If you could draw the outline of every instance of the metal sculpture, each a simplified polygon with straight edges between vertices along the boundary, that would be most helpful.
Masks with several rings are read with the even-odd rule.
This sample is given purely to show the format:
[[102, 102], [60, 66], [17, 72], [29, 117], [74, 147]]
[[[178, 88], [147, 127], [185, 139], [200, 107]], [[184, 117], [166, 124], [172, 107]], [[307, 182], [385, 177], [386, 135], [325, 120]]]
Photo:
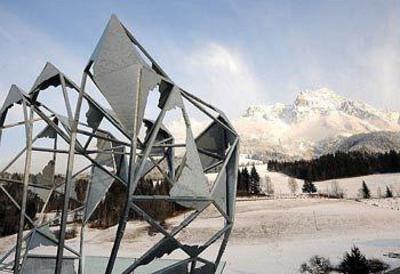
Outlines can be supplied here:
[[[16, 244], [0, 260], [0, 272], [29, 273], [85, 273], [85, 229], [93, 213], [114, 183], [126, 187], [126, 198], [111, 253], [107, 260], [106, 273], [112, 273], [131, 209], [136, 212], [157, 231], [163, 235], [162, 239], [139, 258], [132, 261], [122, 273], [138, 272], [141, 267], [176, 250], [181, 250], [188, 257], [158, 269], [153, 273], [214, 273], [219, 264], [233, 226], [236, 190], [239, 138], [226, 116], [218, 109], [208, 104], [176, 85], [116, 17], [112, 16], [85, 69], [79, 86], [48, 62], [28, 94], [13, 84], [0, 111], [0, 136], [6, 134], [8, 129], [24, 125], [26, 142], [24, 147], [0, 172], [0, 191], [10, 199], [21, 214]], [[175, 237], [209, 206], [214, 206], [224, 219], [224, 226], [201, 246], [182, 243]], [[139, 202], [157, 200], [175, 202], [193, 211], [182, 222], [169, 232], [137, 204]], [[140, 179], [153, 170], [159, 171], [170, 186], [169, 195], [136, 195], [135, 191]], [[176, 138], [163, 124], [166, 114], [177, 109], [184, 121], [186, 132], [185, 143], [176, 143]], [[191, 106], [207, 116], [212, 121], [196, 138], [193, 133], [186, 105]], [[77, 215], [81, 225], [79, 247], [72, 247], [66, 244], [66, 232], [72, 215]], [[79, 202], [74, 193], [78, 176], [90, 169], [90, 178], [84, 202]], [[36, 193], [43, 201], [39, 218], [33, 219], [27, 214], [27, 198], [29, 193]], [[145, 117], [149, 92], [155, 89], [159, 91], [158, 114], [154, 121]], [[53, 156], [37, 176], [32, 176], [32, 156], [33, 152], [48, 153]], [[46, 220], [44, 212], [54, 194], [62, 200], [61, 215]], [[47, 105], [48, 92], [62, 94], [66, 115], [61, 114]], [[7, 176], [9, 168], [25, 155], [23, 179], [14, 179]], [[112, 109], [107, 109], [90, 95], [88, 85], [90, 80]], [[10, 124], [5, 124], [10, 110], [17, 107], [22, 108], [23, 120]], [[204, 250], [221, 239], [216, 258], [204, 259]], [[57, 179], [55, 168], [61, 154], [66, 158], [65, 174]], [[32, 250], [39, 246], [55, 247], [56, 254], [32, 254]], [[6, 184], [15, 184], [22, 188], [22, 197], [16, 198], [6, 189]], [[46, 140], [51, 146], [35, 146], [36, 142]], [[216, 178], [210, 182], [207, 173], [217, 173]], [[75, 161], [78, 157], [88, 164], [79, 166]], [[185, 151], [179, 155], [175, 154], [178, 147]], [[54, 234], [54, 227], [59, 227], [58, 235]], [[87, 110], [85, 115], [81, 112], [85, 105]], [[78, 270], [73, 262], [78, 259]], [[59, 148], [62, 140], [65, 149]]]

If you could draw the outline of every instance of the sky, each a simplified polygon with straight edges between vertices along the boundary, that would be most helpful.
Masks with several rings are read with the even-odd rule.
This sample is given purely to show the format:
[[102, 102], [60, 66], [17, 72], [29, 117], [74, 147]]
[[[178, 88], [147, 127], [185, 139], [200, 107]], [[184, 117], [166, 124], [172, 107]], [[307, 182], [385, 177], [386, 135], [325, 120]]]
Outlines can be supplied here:
[[378, 107], [400, 111], [400, 100], [397, 100], [400, 86], [400, 1], [338, 1], [258, 1], [254, 0], [228, 1], [182, 1], [57, 1], [25, 1], [1, 0], [0, 5], [0, 99], [6, 95], [11, 84], [15, 83], [28, 91], [47, 60], [49, 60], [79, 84], [83, 68], [95, 47], [110, 16], [114, 13], [150, 53], [177, 84], [194, 94], [210, 102], [234, 117], [241, 115], [250, 104], [291, 103], [300, 90], [328, 87], [341, 95], [366, 102]]

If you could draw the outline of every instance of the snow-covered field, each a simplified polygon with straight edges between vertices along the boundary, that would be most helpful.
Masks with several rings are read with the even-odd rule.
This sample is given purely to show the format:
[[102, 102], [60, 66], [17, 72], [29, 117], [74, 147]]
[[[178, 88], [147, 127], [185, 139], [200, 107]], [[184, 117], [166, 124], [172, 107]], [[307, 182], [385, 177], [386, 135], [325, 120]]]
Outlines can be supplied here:
[[[378, 207], [364, 203], [350, 200], [318, 199], [301, 199], [296, 200], [271, 200], [241, 201], [237, 203], [237, 211], [235, 227], [229, 244], [223, 259], [227, 262], [225, 273], [296, 273], [300, 264], [313, 255], [317, 254], [329, 257], [333, 262], [337, 262], [345, 252], [355, 243], [369, 257], [381, 258], [393, 266], [400, 266], [400, 260], [383, 257], [384, 252], [400, 252], [400, 240], [398, 231], [400, 230], [400, 212], [389, 208]], [[130, 222], [119, 256], [134, 257], [161, 238], [159, 234], [149, 235], [147, 225], [142, 222]], [[222, 218], [218, 217], [213, 210], [209, 210], [192, 226], [184, 230], [182, 234], [178, 234], [178, 239], [184, 242], [188, 241], [203, 242], [207, 239], [209, 232], [214, 231], [222, 224]], [[115, 233], [115, 227], [106, 230], [88, 229], [85, 244], [86, 254], [107, 256], [110, 251]], [[2, 253], [13, 242], [14, 237], [10, 236], [2, 239], [0, 247]], [[168, 220], [168, 224], [172, 226], [177, 224], [181, 216]], [[77, 247], [78, 243], [76, 239], [68, 240], [69, 245]], [[215, 253], [217, 248], [212, 248], [208, 253]], [[180, 257], [179, 252], [171, 257]]]
[[364, 180], [370, 190], [372, 197], [384, 196], [386, 191], [386, 185], [390, 188], [394, 196], [400, 196], [400, 173], [394, 173], [392, 174], [380, 174], [364, 176], [325, 181], [315, 182], [315, 184], [319, 192], [324, 193], [330, 193], [334, 184], [334, 181], [336, 181], [339, 187], [344, 190], [345, 198], [358, 198], [360, 188]]
[[[344, 193], [344, 197], [352, 199], [356, 198], [360, 198], [360, 189], [364, 180], [370, 190], [372, 198], [384, 197], [386, 192], [386, 187], [390, 188], [394, 196], [400, 196], [400, 173], [390, 173], [388, 174], [378, 174], [363, 176], [348, 178], [337, 179], [315, 182], [314, 183], [319, 193], [327, 194], [331, 194], [335, 185], [337, 185]], [[260, 175], [261, 179], [261, 187], [265, 190], [265, 182], [267, 177], [270, 179], [274, 189], [274, 193], [277, 198], [283, 195], [287, 195], [291, 193], [289, 188], [288, 181], [290, 177], [284, 174], [277, 172], [271, 172], [267, 170], [267, 165], [255, 165], [257, 171]], [[295, 179], [298, 186], [296, 194], [300, 194], [302, 191], [301, 189], [304, 182], [303, 180]], [[249, 164], [247, 169], [251, 168], [251, 164]]]
[[[352, 199], [322, 199], [318, 198], [300, 199], [279, 199], [279, 195], [289, 195], [288, 177], [280, 173], [267, 171], [266, 165], [258, 165], [257, 169], [263, 179], [268, 176], [274, 186], [276, 197], [270, 200], [254, 200], [250, 201], [238, 200], [235, 225], [230, 242], [223, 258], [227, 263], [225, 273], [297, 273], [301, 263], [316, 254], [330, 258], [336, 264], [347, 250], [356, 245], [369, 257], [380, 258], [394, 267], [400, 266], [400, 259], [392, 259], [382, 255], [389, 252], [400, 252], [400, 198], [378, 199], [363, 199], [359, 201]], [[149, 226], [143, 222], [135, 221], [128, 224], [119, 256], [128, 257], [138, 257], [149, 247], [161, 239], [162, 235], [149, 231]], [[219, 216], [215, 210], [211, 209], [206, 211], [192, 224], [177, 235], [177, 239], [185, 243], [203, 243], [223, 226], [223, 218]], [[355, 198], [364, 179], [374, 197], [379, 185], [384, 193], [386, 185], [390, 186], [395, 195], [400, 187], [400, 174], [383, 174], [336, 180], [348, 198]], [[109, 256], [117, 227], [103, 230], [88, 228], [85, 238], [85, 251], [86, 255]], [[2, 253], [15, 242], [15, 235], [0, 239], [0, 253]], [[172, 229], [182, 221], [185, 215], [167, 219], [168, 229]], [[320, 193], [329, 190], [332, 180], [315, 183]], [[208, 255], [216, 256], [218, 245], [205, 252]], [[78, 238], [67, 241], [69, 245], [78, 249]], [[182, 258], [182, 252], [173, 252], [168, 258]], [[36, 252], [50, 252], [50, 248], [42, 247]], [[302, 181], [297, 179], [298, 187], [297, 192], [301, 192]]]

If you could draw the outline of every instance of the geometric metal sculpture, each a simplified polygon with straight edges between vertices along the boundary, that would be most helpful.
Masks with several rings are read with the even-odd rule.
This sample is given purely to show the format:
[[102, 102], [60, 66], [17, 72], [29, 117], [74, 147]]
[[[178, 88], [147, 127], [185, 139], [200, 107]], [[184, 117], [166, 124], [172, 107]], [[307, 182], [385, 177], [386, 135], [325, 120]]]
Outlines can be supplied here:
[[[10, 129], [24, 124], [26, 145], [0, 173], [0, 189], [20, 211], [20, 221], [16, 245], [0, 259], [0, 270], [10, 269], [15, 273], [76, 273], [73, 261], [78, 258], [78, 273], [85, 273], [85, 229], [92, 214], [114, 183], [126, 188], [125, 206], [120, 218], [112, 250], [106, 264], [105, 273], [112, 273], [131, 210], [142, 216], [144, 220], [163, 236], [160, 241], [126, 267], [123, 273], [130, 273], [176, 250], [183, 251], [187, 258], [157, 270], [156, 273], [214, 273], [219, 264], [233, 226], [234, 219], [239, 142], [239, 137], [223, 112], [184, 90], [175, 84], [120, 21], [113, 14], [83, 73], [81, 85], [77, 85], [51, 64], [47, 63], [28, 94], [13, 84], [0, 111], [0, 138]], [[214, 206], [224, 219], [224, 225], [202, 245], [184, 244], [175, 237], [209, 206]], [[175, 202], [191, 210], [180, 225], [169, 231], [139, 206], [140, 202], [157, 200]], [[62, 200], [61, 215], [46, 220], [42, 215], [33, 221], [27, 214], [28, 193], [36, 193], [43, 201], [42, 214], [54, 194]], [[169, 195], [136, 195], [135, 191], [141, 179], [154, 170], [158, 171], [170, 186]], [[167, 115], [173, 111], [184, 120], [185, 132], [184, 142], [180, 143], [164, 124]], [[65, 239], [70, 218], [74, 214], [79, 216], [81, 228], [79, 249], [68, 246]], [[200, 134], [194, 136], [187, 105], [210, 118], [211, 122]], [[74, 189], [78, 175], [90, 170], [90, 178], [84, 202], [77, 201]], [[33, 152], [48, 153], [52, 156], [34, 180], [32, 174], [32, 157]], [[9, 179], [5, 172], [25, 154], [24, 172], [22, 180]], [[49, 93], [62, 94], [65, 110], [61, 111], [59, 102], [56, 110], [51, 108], [47, 101]], [[5, 124], [9, 111], [16, 107], [22, 107], [23, 120], [11, 124]], [[4, 186], [5, 183], [15, 183], [22, 187], [22, 198], [18, 200], [10, 194]], [[222, 238], [216, 258], [205, 259], [203, 251]], [[65, 173], [62, 181], [56, 179], [56, 168], [60, 155], [65, 157]], [[57, 251], [55, 255], [32, 254], [32, 250], [39, 246], [54, 247]], [[150, 105], [149, 94], [153, 90], [160, 91], [157, 106]], [[156, 109], [159, 113], [153, 121], [145, 116], [148, 108]], [[102, 103], [89, 94], [90, 89], [97, 89], [104, 98]], [[51, 147], [34, 145], [39, 141], [50, 143]], [[76, 164], [77, 158], [85, 161], [88, 165]], [[212, 181], [207, 173], [217, 173]], [[52, 232], [59, 225], [58, 237]], [[94, 83], [95, 87], [88, 87], [89, 82]], [[64, 150], [60, 146], [60, 141], [64, 142]], [[111, 110], [103, 105], [108, 104]], [[73, 199], [75, 206], [71, 208]], [[27, 226], [30, 230], [24, 231]]]

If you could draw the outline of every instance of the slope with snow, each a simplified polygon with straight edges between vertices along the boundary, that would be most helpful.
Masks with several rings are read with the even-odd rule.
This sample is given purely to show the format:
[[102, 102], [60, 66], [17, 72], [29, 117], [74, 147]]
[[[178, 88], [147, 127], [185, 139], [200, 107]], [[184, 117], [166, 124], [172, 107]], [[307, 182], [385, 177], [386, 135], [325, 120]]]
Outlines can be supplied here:
[[382, 197], [385, 195], [386, 187], [390, 188], [395, 196], [400, 196], [400, 173], [392, 173], [390, 174], [380, 174], [363, 176], [322, 181], [313, 183], [316, 185], [318, 192], [327, 194], [331, 194], [334, 188], [340, 188], [344, 193], [345, 198], [360, 198], [360, 190], [363, 182], [365, 182], [370, 190], [371, 194], [371, 197]]

